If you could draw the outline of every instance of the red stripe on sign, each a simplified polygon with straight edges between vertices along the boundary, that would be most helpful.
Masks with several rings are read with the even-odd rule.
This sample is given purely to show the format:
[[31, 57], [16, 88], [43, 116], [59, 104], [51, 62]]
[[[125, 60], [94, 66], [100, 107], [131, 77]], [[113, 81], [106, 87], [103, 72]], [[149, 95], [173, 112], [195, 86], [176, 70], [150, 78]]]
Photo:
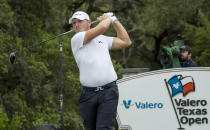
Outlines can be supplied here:
[[192, 82], [190, 82], [186, 84], [183, 86], [183, 95], [185, 96], [190, 92], [195, 91], [194, 83]]

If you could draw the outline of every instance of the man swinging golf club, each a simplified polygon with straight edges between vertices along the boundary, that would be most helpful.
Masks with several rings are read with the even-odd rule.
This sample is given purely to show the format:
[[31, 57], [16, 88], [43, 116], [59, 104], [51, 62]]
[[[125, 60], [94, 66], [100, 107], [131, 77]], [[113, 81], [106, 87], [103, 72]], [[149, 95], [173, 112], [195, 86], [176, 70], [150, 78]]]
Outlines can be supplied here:
[[[131, 41], [127, 32], [121, 24], [117, 19], [111, 12], [103, 14], [103, 15], [97, 18], [101, 22], [95, 27], [90, 29], [91, 21], [87, 13], [82, 11], [78, 11], [73, 14], [73, 16], [69, 19], [69, 23], [72, 24], [74, 29], [76, 33], [71, 40], [72, 51], [77, 64], [79, 69], [80, 77], [80, 81], [82, 85], [82, 89], [81, 96], [79, 100], [80, 113], [84, 121], [84, 126], [85, 130], [113, 130], [117, 109], [118, 99], [119, 97], [118, 88], [116, 84], [117, 76], [115, 71], [110, 57], [109, 50], [115, 50], [127, 47], [131, 45]], [[111, 37], [102, 35], [110, 26], [111, 23], [117, 33], [117, 37]]]

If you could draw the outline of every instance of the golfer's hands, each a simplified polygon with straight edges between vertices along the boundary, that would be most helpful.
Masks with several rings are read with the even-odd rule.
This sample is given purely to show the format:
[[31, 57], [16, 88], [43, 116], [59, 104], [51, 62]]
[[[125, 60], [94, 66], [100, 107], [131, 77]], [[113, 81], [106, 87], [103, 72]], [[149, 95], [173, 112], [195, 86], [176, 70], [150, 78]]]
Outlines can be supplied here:
[[110, 17], [114, 16], [113, 12], [108, 12], [103, 14], [104, 15], [106, 15]]
[[116, 21], [117, 20], [116, 15], [115, 17], [113, 12], [108, 12], [103, 14], [104, 15], [106, 15], [110, 17], [113, 25], [114, 21]]
[[107, 15], [101, 15], [103, 16], [99, 16], [97, 19], [97, 20], [102, 21], [106, 19], [109, 19], [111, 22], [111, 18]]

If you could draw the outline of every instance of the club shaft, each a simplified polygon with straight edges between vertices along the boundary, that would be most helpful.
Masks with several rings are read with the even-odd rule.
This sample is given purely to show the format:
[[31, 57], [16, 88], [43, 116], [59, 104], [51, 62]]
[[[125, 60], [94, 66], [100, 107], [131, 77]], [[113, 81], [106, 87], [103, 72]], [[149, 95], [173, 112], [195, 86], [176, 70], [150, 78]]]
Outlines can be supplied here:
[[[74, 31], [74, 29], [73, 29], [71, 30], [70, 30], [66, 32], [60, 34], [49, 38], [40, 42], [27, 47], [22, 49], [18, 51], [13, 52], [16, 53], [17, 53], [25, 49], [29, 49], [39, 45], [43, 45], [42, 44], [54, 39], [58, 38], [59, 37], [67, 34]], [[92, 24], [99, 22], [100, 21], [96, 20], [91, 23]]]

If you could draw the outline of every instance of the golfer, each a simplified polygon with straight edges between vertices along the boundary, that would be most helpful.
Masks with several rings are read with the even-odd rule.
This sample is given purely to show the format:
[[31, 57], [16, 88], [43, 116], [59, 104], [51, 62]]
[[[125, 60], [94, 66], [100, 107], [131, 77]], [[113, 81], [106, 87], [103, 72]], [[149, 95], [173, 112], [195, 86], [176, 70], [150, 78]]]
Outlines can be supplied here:
[[[76, 33], [71, 40], [71, 45], [73, 54], [79, 69], [80, 76], [80, 80], [82, 88], [81, 96], [79, 100], [80, 113], [84, 121], [84, 130], [113, 130], [117, 109], [118, 100], [119, 96], [118, 89], [117, 84], [116, 86], [117, 75], [115, 71], [110, 57], [109, 50], [115, 50], [127, 47], [131, 45], [131, 41], [127, 32], [121, 24], [117, 19], [111, 12], [103, 14], [103, 15], [97, 18], [101, 22], [95, 27], [91, 29], [91, 21], [87, 13], [82, 11], [78, 11], [73, 14], [73, 16], [69, 19], [69, 23], [72, 24], [74, 29]], [[114, 28], [117, 33], [117, 37], [112, 37], [101, 35], [109, 28], [112, 23]]]

